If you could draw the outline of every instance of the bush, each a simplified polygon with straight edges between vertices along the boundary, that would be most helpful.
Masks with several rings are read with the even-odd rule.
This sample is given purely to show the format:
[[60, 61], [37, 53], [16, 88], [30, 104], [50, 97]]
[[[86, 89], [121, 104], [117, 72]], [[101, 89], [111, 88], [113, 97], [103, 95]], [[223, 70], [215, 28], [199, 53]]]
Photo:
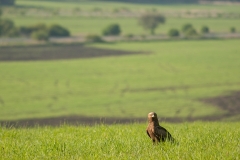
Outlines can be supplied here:
[[18, 37], [20, 34], [19, 29], [15, 27], [11, 29], [11, 31], [10, 29], [6, 35], [8, 37]]
[[201, 33], [204, 34], [209, 33], [209, 28], [207, 26], [203, 26], [201, 29]]
[[9, 36], [13, 37], [19, 35], [19, 33], [15, 26], [14, 25], [13, 21], [12, 21], [8, 19], [0, 19], [0, 36]]
[[10, 30], [13, 28], [14, 28], [14, 24], [13, 21], [12, 21], [8, 19], [0, 19], [0, 35], [4, 35]]
[[47, 28], [46, 24], [42, 23], [37, 23], [39, 24], [36, 24], [32, 26], [29, 27], [33, 30], [32, 31], [46, 30], [47, 30]]
[[170, 29], [168, 33], [169, 37], [178, 37], [179, 35], [179, 31], [176, 29]]
[[21, 34], [25, 35], [26, 36], [31, 35], [32, 31], [32, 29], [30, 27], [22, 26], [19, 28]]
[[47, 30], [47, 26], [46, 25], [42, 23], [40, 23], [30, 26], [24, 26], [20, 27], [20, 33], [27, 36], [31, 35], [32, 33], [40, 30]]
[[48, 36], [59, 37], [65, 37], [70, 36], [70, 32], [68, 30], [61, 26], [56, 24], [52, 25], [49, 27], [46, 26], [46, 24], [40, 23], [35, 25], [29, 26], [24, 26], [20, 27], [20, 33], [24, 35], [28, 36], [32, 35], [33, 32], [42, 31], [44, 31], [48, 33]]
[[186, 23], [188, 24], [184, 24], [182, 27], [182, 32], [184, 33], [188, 30], [192, 28], [193, 28], [192, 24]]
[[110, 35], [119, 35], [121, 32], [120, 26], [117, 24], [112, 24], [108, 26], [103, 30], [103, 35], [107, 36]]
[[230, 30], [231, 33], [235, 33], [236, 31], [235, 27], [231, 27]]
[[87, 35], [85, 38], [87, 42], [103, 42], [102, 38], [100, 36], [96, 35]]
[[47, 30], [40, 30], [32, 32], [31, 37], [34, 39], [41, 41], [47, 41], [49, 39], [49, 35]]
[[49, 36], [58, 37], [69, 37], [70, 36], [70, 32], [65, 28], [59, 25], [55, 24], [49, 27]]
[[194, 27], [190, 24], [189, 23], [184, 25], [183, 24], [182, 31], [186, 37], [198, 36], [196, 35], [198, 35], [196, 29], [194, 29]]
[[194, 28], [190, 28], [185, 32], [185, 36], [190, 37], [199, 35], [197, 33], [197, 32]]

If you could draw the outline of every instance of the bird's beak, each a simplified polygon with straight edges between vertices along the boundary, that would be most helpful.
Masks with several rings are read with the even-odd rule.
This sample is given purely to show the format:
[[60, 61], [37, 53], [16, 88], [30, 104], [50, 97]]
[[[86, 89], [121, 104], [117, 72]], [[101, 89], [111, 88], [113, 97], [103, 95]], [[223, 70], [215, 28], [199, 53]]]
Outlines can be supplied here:
[[151, 116], [154, 117], [154, 114]]

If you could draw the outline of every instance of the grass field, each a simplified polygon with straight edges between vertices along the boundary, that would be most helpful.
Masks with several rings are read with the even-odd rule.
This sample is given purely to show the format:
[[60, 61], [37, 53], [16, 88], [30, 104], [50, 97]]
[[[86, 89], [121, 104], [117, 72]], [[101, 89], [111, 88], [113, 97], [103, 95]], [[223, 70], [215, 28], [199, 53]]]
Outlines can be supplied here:
[[51, 8], [49, 9], [55, 8], [60, 9], [58, 8], [73, 9], [79, 8], [79, 9], [84, 11], [85, 10], [96, 11], [96, 8], [98, 8], [98, 11], [112, 11], [117, 8], [120, 9], [124, 9], [130, 11], [137, 11], [146, 9], [150, 10], [157, 9], [164, 11], [174, 10], [175, 11], [180, 11], [184, 10], [193, 11], [194, 9], [199, 10], [209, 10], [207, 11], [215, 10], [223, 12], [238, 13], [240, 13], [239, 9], [238, 8], [239, 5], [234, 4], [230, 5], [223, 5], [203, 4], [199, 5], [199, 4], [160, 4], [132, 3], [126, 3], [110, 1], [97, 1], [85, 0], [63, 1], [54, 1], [50, 0], [46, 1], [36, 0], [16, 0], [17, 5], [21, 7], [29, 6], [31, 7], [42, 8], [40, 7], [47, 8]]
[[[22, 26], [27, 24], [31, 25], [36, 24], [40, 22], [45, 23], [49, 25], [54, 24], [59, 24], [67, 27], [71, 31], [72, 35], [79, 35], [96, 34], [101, 35], [104, 28], [110, 24], [114, 23], [118, 23], [121, 27], [122, 35], [132, 34], [137, 35], [148, 35], [149, 31], [144, 30], [141, 26], [138, 25], [138, 20], [135, 18], [102, 18], [70, 17], [71, 18], [65, 17], [58, 17], [46, 18], [42, 17], [37, 19], [34, 17], [24, 18], [26, 17], [15, 17], [14, 20], [17, 26]], [[209, 19], [205, 18], [199, 19], [187, 19], [185, 18], [181, 19], [173, 18], [169, 18], [164, 25], [160, 25], [158, 29], [156, 30], [156, 34], [167, 34], [170, 29], [173, 28], [180, 30], [183, 25], [187, 23], [190, 23], [200, 32], [201, 27], [207, 25], [212, 33], [230, 33], [230, 28], [235, 26], [238, 32], [240, 24], [239, 20], [233, 19]]]
[[199, 32], [201, 27], [205, 25], [209, 27], [211, 32], [230, 32], [230, 27], [235, 27], [238, 33], [240, 29], [238, 26], [240, 26], [239, 18], [240, 16], [239, 5], [196, 5], [166, 5], [154, 4], [156, 5], [147, 4], [111, 2], [93, 1], [70, 1], [66, 2], [62, 1], [56, 1], [21, 0], [16, 1], [17, 7], [5, 7], [3, 17], [9, 18], [13, 19], [16, 25], [19, 26], [33, 25], [37, 23], [45, 23], [50, 25], [55, 23], [60, 24], [67, 28], [71, 31], [72, 35], [101, 34], [103, 29], [110, 24], [117, 23], [120, 25], [122, 31], [122, 35], [132, 34], [141, 35], [149, 34], [149, 32], [144, 30], [138, 23], [137, 17], [146, 12], [156, 12], [164, 14], [167, 20], [165, 24], [160, 26], [156, 31], [156, 34], [167, 34], [168, 31], [173, 28], [181, 29], [182, 25], [186, 23], [191, 23]]
[[145, 131], [147, 124], [112, 125], [110, 126], [105, 125], [87, 126], [80, 126], [76, 127], [72, 126], [64, 125], [58, 128], [53, 128], [49, 127], [39, 128], [38, 127], [32, 128], [20, 129], [0, 127], [0, 159], [68, 159], [86, 159], [84, 160], [93, 159], [159, 159], [163, 160], [168, 159], [205, 159], [214, 160], [218, 159], [231, 160], [236, 160], [240, 159], [240, 123], [210, 123], [197, 122], [193, 123], [172, 124], [164, 123], [162, 125], [169, 130], [169, 131], [178, 142], [177, 144], [166, 143], [154, 146]]
[[1, 101], [0, 106], [0, 119], [4, 120], [43, 117], [50, 117], [66, 115], [79, 115], [103, 117], [144, 117], [150, 111], [156, 111], [160, 117], [194, 117], [210, 115], [220, 115], [226, 113], [228, 110], [223, 110], [200, 101], [202, 99], [220, 95], [231, 94], [232, 91], [239, 91], [240, 87], [239, 61], [240, 55], [239, 40], [203, 40], [189, 41], [168, 41], [112, 43], [89, 45], [88, 47], [96, 47], [114, 49], [123, 49], [133, 51], [143, 51], [148, 54], [133, 55], [117, 57], [107, 57], [87, 59], [79, 59], [48, 61], [32, 61], [6, 62], [2, 61], [0, 64], [0, 89], [1, 87], [0, 96]]
[[[210, 104], [203, 103], [203, 99], [226, 95], [232, 95], [234, 91], [239, 91], [240, 86], [239, 61], [239, 40], [229, 40], [161, 41], [110, 43], [88, 45], [88, 47], [96, 47], [123, 50], [139, 51], [149, 54], [142, 54], [116, 57], [112, 56], [108, 57], [85, 59], [76, 59], [45, 61], [28, 61], [10, 62], [0, 61], [0, 88], [0, 120], [11, 120], [18, 119], [73, 115], [79, 115], [99, 117], [142, 117], [150, 111], [156, 111], [162, 117], [174, 117], [179, 118], [227, 115], [232, 102], [228, 102], [224, 110]], [[57, 23], [66, 27], [71, 31], [72, 35], [101, 34], [102, 29], [110, 23], [119, 23], [122, 30], [122, 35], [130, 34], [143, 35], [148, 33], [138, 26], [137, 17], [141, 14], [147, 12], [156, 12], [164, 14], [167, 19], [166, 23], [157, 29], [156, 34], [166, 34], [170, 28], [180, 29], [184, 23], [191, 23], [199, 31], [203, 25], [209, 26], [211, 32], [229, 32], [230, 27], [235, 27], [238, 33], [240, 24], [239, 17], [239, 5], [219, 5], [207, 4], [203, 5], [191, 4], [178, 5], [174, 4], [170, 5], [110, 2], [96, 1], [67, 1], [16, 0], [16, 7], [3, 7], [3, 17], [13, 19], [17, 26], [34, 24], [43, 22], [49, 24]], [[64, 51], [53, 45], [48, 51], [58, 53]], [[32, 49], [32, 53], [45, 52]], [[25, 51], [21, 50], [19, 54], [24, 55]], [[79, 53], [84, 52], [79, 49]]]
[[[50, 44], [43, 46], [0, 47], [0, 159], [67, 159], [186, 159], [213, 160], [217, 159], [230, 160], [240, 160], [240, 111], [239, 106], [240, 92], [240, 61], [240, 39], [225, 40], [217, 39], [215, 40], [177, 40], [84, 44], [84, 48], [77, 46], [82, 44], [65, 44], [61, 46]], [[156, 34], [165, 34], [169, 29], [174, 28], [180, 29], [183, 24], [190, 23], [199, 31], [203, 25], [207, 25], [211, 32], [229, 32], [230, 27], [236, 27], [238, 33], [240, 29], [240, 14], [239, 5], [195, 5], [172, 5], [108, 2], [84, 0], [62, 1], [53, 0], [49, 1], [35, 0], [16, 0], [17, 7], [3, 7], [3, 18], [12, 18], [17, 26], [34, 24], [42, 22], [49, 24], [57, 23], [67, 27], [73, 35], [100, 34], [103, 28], [111, 23], [119, 23], [122, 30], [122, 35], [129, 34], [143, 35], [148, 33], [137, 24], [137, 17], [144, 12], [156, 12], [163, 13], [167, 18], [167, 22], [158, 28]], [[161, 125], [167, 129], [177, 141], [176, 145], [168, 142], [154, 146], [145, 131], [147, 123], [137, 123], [139, 119], [145, 119], [150, 111], [155, 111], [159, 115]], [[48, 126], [41, 127], [34, 123], [39, 118], [45, 120], [44, 124], [55, 125], [56, 120], [63, 122], [64, 118], [67, 123], [55, 128]], [[207, 122], [179, 123], [171, 124], [165, 122], [170, 118], [176, 121], [209, 120], [221, 120], [226, 122]], [[91, 126], [85, 126], [77, 117], [95, 119]], [[105, 117], [115, 125], [98, 124], [98, 117], [103, 123]], [[72, 126], [64, 117], [70, 116], [79, 126]], [[133, 123], [123, 125], [116, 122], [129, 118]], [[134, 51], [140, 54], [117, 52], [112, 50]], [[27, 125], [29, 119], [33, 120], [31, 125]], [[97, 49], [112, 49], [111, 52]], [[10, 61], [12, 55], [16, 60]], [[125, 54], [121, 56], [113, 56], [117, 54]], [[37, 126], [31, 128], [32, 123]], [[11, 123], [14, 119], [17, 123]], [[103, 56], [97, 58], [98, 54]]]

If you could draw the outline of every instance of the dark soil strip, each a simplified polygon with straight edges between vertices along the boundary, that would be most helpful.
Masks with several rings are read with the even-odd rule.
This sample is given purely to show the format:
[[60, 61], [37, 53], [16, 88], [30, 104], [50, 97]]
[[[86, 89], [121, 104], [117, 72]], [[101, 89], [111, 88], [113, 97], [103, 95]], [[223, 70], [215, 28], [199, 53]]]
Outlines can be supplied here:
[[223, 110], [225, 110], [229, 112], [229, 114], [239, 114], [240, 112], [240, 91], [236, 91], [238, 92], [234, 92], [229, 95], [222, 96], [216, 97], [205, 99], [199, 100], [205, 103], [207, 103], [218, 107]]
[[118, 56], [136, 54], [142, 54], [139, 52], [135, 52], [116, 50], [103, 49], [86, 47], [82, 44], [72, 44], [70, 45], [57, 45], [35, 46], [30, 46], [8, 47], [0, 47], [0, 61], [27, 61], [32, 60], [30, 61], [43, 60], [54, 60], [65, 59], [86, 58], [92, 58], [110, 56]]
[[[208, 84], [200, 85], [190, 86], [186, 85], [180, 86], [173, 86], [163, 87], [147, 88], [143, 88], [133, 89], [135, 88], [131, 89], [131, 88], [127, 90], [123, 90], [126, 92], [149, 92], [164, 91], [162, 92], [167, 91], [169, 91], [184, 90], [200, 88], [218, 87], [223, 86], [229, 86], [240, 85], [240, 83], [220, 83], [218, 84], [214, 83], [210, 83]], [[219, 101], [216, 99], [222, 99], [222, 97], [217, 97], [212, 100], [214, 101]], [[210, 103], [204, 100], [201, 100], [208, 103]], [[233, 98], [235, 97], [233, 94]]]

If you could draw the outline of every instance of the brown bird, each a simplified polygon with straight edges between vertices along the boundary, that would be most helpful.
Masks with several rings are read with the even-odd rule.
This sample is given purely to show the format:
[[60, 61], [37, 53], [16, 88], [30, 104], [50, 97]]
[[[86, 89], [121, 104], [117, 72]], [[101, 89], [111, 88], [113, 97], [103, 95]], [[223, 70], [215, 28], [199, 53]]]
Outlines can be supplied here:
[[157, 115], [155, 112], [150, 112], [148, 115], [148, 126], [146, 130], [146, 131], [148, 135], [152, 140], [153, 144], [157, 144], [159, 142], [165, 142], [167, 140], [173, 142], [174, 142], [174, 138], [171, 135], [166, 129], [159, 125], [159, 123]]

